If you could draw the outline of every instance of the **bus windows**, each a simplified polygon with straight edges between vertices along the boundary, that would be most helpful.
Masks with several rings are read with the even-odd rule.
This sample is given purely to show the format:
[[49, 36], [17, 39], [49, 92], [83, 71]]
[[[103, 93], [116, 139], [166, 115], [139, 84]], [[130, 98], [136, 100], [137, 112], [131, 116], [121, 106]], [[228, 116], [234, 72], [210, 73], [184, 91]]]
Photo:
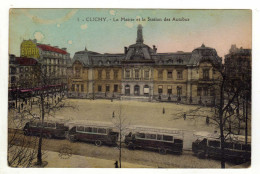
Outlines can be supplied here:
[[138, 138], [145, 138], [145, 134], [143, 133], [137, 133], [136, 136]]
[[147, 139], [156, 139], [156, 134], [146, 134], [145, 137]]
[[251, 151], [251, 145], [247, 144], [248, 145], [242, 144], [242, 150]]
[[84, 127], [82, 126], [78, 126], [77, 128], [77, 132], [78, 131], [84, 132]]
[[29, 126], [33, 127], [37, 127], [37, 123], [36, 122], [32, 122], [30, 123], [31, 125]]
[[49, 123], [48, 122], [47, 127], [51, 128], [55, 128], [55, 123]]
[[157, 134], [157, 140], [162, 140], [162, 137], [164, 136]]
[[220, 147], [220, 142], [219, 141], [211, 140], [209, 142], [209, 146], [216, 147]]
[[92, 128], [90, 127], [85, 127], [85, 132], [92, 132]]
[[239, 150], [241, 150], [241, 144], [235, 144], [234, 147], [234, 149]]
[[56, 125], [57, 129], [64, 128], [64, 124], [58, 123], [56, 123]]
[[37, 127], [41, 127], [42, 126], [41, 122], [38, 122], [37, 125]]
[[92, 132], [94, 133], [98, 133], [98, 128], [92, 128]]
[[97, 133], [106, 134], [106, 129], [102, 128], [99, 128], [98, 131], [99, 132]]
[[173, 137], [172, 136], [164, 135], [163, 136], [163, 140], [166, 141], [173, 141]]
[[224, 145], [224, 147], [229, 149], [233, 149], [233, 143], [229, 142], [225, 142]]

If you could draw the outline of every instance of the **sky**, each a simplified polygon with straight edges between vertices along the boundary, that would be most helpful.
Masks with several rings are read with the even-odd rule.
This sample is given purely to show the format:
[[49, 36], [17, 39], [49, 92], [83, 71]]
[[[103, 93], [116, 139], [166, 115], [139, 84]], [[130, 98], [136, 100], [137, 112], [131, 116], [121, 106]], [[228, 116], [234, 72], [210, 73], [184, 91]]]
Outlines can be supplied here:
[[[232, 43], [237, 45], [237, 47], [252, 48], [252, 14], [250, 10], [169, 10], [115, 9], [10, 9], [9, 14], [9, 53], [20, 57], [20, 45], [23, 40], [36, 39], [38, 43], [49, 44], [61, 48], [66, 47], [72, 58], [75, 52], [84, 50], [86, 46], [88, 50], [103, 53], [124, 53], [124, 47], [136, 43], [137, 24], [142, 24], [143, 30], [144, 43], [150, 46], [156, 45], [158, 53], [182, 51], [189, 52], [203, 44], [209, 47], [215, 48], [219, 56], [223, 58], [226, 53], [227, 55]], [[148, 18], [162, 19], [162, 21], [148, 21]], [[173, 18], [184, 19], [189, 21], [174, 21]], [[121, 20], [121, 18], [127, 18], [135, 21], [129, 21]], [[102, 21], [88, 21], [91, 19], [102, 19]], [[163, 21], [166, 17], [171, 21]], [[136, 19], [141, 19], [141, 21], [136, 21]]]

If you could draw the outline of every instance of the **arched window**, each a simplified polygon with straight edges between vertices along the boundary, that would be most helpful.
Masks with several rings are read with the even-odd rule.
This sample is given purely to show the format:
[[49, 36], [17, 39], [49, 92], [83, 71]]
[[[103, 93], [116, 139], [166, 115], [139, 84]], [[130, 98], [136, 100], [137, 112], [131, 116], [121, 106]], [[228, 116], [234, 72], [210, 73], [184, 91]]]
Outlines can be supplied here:
[[149, 87], [150, 86], [146, 85], [144, 87], [144, 95], [149, 95]]

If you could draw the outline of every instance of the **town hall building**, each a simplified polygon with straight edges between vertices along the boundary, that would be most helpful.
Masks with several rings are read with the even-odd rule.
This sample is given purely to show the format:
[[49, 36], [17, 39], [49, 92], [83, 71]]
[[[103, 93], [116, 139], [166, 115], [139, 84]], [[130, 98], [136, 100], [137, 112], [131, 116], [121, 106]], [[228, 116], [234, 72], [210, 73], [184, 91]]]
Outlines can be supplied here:
[[124, 48], [124, 53], [118, 54], [103, 54], [87, 50], [76, 52], [72, 60], [72, 64], [68, 69], [68, 97], [75, 98], [88, 98], [92, 99], [103, 98], [113, 98], [128, 99], [147, 101], [169, 101], [193, 104], [214, 104], [216, 97], [215, 89], [211, 84], [217, 79], [218, 75], [217, 71], [213, 68], [212, 63], [217, 64], [221, 64], [222, 60], [217, 54], [216, 49], [208, 47], [203, 44], [199, 47], [190, 52], [184, 52], [180, 51], [173, 53], [158, 53], [156, 46], [149, 46], [144, 44], [143, 31], [142, 25], [138, 25], [136, 43]]

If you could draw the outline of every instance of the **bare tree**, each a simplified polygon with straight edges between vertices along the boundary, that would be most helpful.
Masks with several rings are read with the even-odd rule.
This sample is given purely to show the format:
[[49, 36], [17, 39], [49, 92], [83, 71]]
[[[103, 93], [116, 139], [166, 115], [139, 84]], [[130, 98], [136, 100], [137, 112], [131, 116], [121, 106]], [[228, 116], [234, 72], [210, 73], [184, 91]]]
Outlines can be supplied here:
[[[37, 160], [36, 165], [42, 166], [43, 163], [42, 158], [43, 154], [42, 152], [43, 138], [43, 134], [44, 122], [47, 116], [48, 118], [55, 117], [56, 112], [66, 107], [72, 108], [73, 110], [74, 106], [64, 100], [65, 98], [66, 89], [61, 85], [56, 85], [55, 81], [59, 80], [58, 72], [54, 71], [47, 72], [46, 65], [37, 64], [32, 73], [35, 77], [35, 84], [38, 85], [33, 87], [38, 89], [32, 92], [36, 93], [28, 96], [24, 96], [16, 89], [16, 97], [18, 101], [22, 100], [23, 102], [19, 102], [18, 112], [24, 115], [31, 116], [29, 120], [35, 119], [35, 116], [38, 115], [37, 119], [41, 121], [41, 125], [40, 135], [38, 139], [37, 150]], [[19, 85], [20, 89], [25, 82], [18, 81]], [[27, 101], [31, 104], [28, 107]], [[32, 107], [35, 102], [36, 106]]]
[[114, 122], [114, 126], [119, 133], [119, 164], [119, 168], [123, 167], [122, 166], [121, 164], [122, 158], [122, 146], [124, 138], [130, 125], [130, 123], [127, 119], [126, 115], [124, 114], [123, 107], [122, 105], [119, 105], [117, 112], [113, 112], [112, 119], [113, 124]]
[[208, 86], [215, 88], [216, 94], [215, 94], [217, 102], [216, 102], [214, 107], [208, 112], [202, 112], [206, 108], [199, 105], [196, 109], [192, 109], [187, 112], [175, 115], [175, 119], [185, 118], [190, 119], [202, 118], [209, 119], [210, 123], [214, 125], [218, 128], [220, 133], [221, 151], [221, 168], [225, 168], [225, 161], [224, 152], [225, 154], [224, 148], [225, 148], [224, 144], [227, 139], [229, 135], [234, 133], [232, 127], [239, 127], [233, 125], [240, 122], [236, 120], [240, 117], [236, 117], [235, 110], [239, 110], [239, 106], [236, 102], [237, 99], [244, 90], [244, 84], [241, 83], [241, 81], [235, 81], [229, 77], [226, 73], [225, 68], [222, 64], [218, 64], [211, 62], [214, 69], [218, 72], [219, 76], [217, 79], [214, 79], [213, 83]]

